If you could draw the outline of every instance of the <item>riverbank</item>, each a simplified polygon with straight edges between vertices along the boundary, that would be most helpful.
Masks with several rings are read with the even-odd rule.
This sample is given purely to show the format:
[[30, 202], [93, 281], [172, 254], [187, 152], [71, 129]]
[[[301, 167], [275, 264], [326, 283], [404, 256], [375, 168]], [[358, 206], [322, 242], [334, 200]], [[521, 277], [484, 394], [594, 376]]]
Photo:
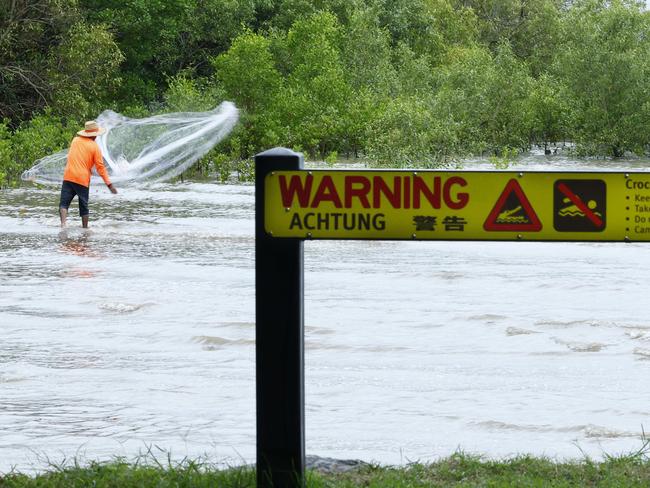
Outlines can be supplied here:
[[[606, 487], [646, 487], [650, 485], [650, 461], [647, 442], [639, 451], [624, 456], [608, 457], [602, 462], [594, 462], [587, 458], [581, 461], [557, 462], [546, 458], [525, 456], [495, 461], [459, 453], [431, 464], [415, 463], [400, 467], [373, 465], [357, 461], [339, 461], [327, 458], [309, 457], [308, 462], [307, 487], [351, 488], [360, 486], [379, 487], [427, 487], [432, 486], [449, 487], [500, 486], [579, 487], [591, 486]], [[64, 466], [54, 467], [49, 472], [33, 476], [17, 473], [0, 475], [0, 488], [24, 488], [33, 487], [46, 488], [95, 486], [128, 488], [165, 487], [255, 487], [256, 475], [253, 467], [248, 466], [220, 469], [201, 461], [186, 460], [180, 463], [146, 458], [130, 462], [120, 459], [107, 463], [91, 463], [86, 466], [79, 466], [73, 461]]]

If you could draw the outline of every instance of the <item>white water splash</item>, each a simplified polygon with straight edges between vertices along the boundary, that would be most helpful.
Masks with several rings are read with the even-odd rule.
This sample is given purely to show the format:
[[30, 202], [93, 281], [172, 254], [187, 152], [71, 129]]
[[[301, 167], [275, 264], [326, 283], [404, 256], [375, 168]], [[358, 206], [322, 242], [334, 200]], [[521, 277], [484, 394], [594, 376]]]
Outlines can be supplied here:
[[[100, 126], [108, 130], [96, 139], [106, 163], [106, 167], [112, 181], [117, 183], [165, 181], [179, 175], [195, 163], [228, 135], [238, 121], [238, 110], [232, 102], [222, 102], [215, 110], [204, 112], [170, 113], [139, 119], [131, 119], [110, 110], [105, 111], [96, 119]], [[61, 184], [67, 157], [67, 149], [38, 160], [34, 166], [22, 174], [22, 180], [45, 184]]]

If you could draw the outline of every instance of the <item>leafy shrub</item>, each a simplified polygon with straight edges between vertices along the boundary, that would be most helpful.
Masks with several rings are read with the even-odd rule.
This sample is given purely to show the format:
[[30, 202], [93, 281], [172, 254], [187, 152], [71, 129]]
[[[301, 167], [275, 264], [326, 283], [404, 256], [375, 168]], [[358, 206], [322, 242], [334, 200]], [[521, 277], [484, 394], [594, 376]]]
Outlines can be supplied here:
[[367, 149], [368, 157], [378, 165], [392, 167], [436, 167], [450, 162], [459, 156], [463, 149], [454, 125], [448, 123], [435, 112], [431, 100], [423, 100], [416, 98], [401, 98], [389, 103], [383, 113], [369, 126]]
[[14, 164], [13, 153], [11, 143], [11, 134], [8, 127], [8, 120], [0, 121], [0, 189], [8, 183], [8, 177]]
[[14, 180], [18, 179], [21, 173], [32, 166], [38, 159], [67, 147], [72, 139], [75, 133], [79, 128], [75, 125], [68, 123], [46, 111], [21, 126], [15, 131], [11, 140], [14, 154], [14, 164], [8, 174], [9, 179]]

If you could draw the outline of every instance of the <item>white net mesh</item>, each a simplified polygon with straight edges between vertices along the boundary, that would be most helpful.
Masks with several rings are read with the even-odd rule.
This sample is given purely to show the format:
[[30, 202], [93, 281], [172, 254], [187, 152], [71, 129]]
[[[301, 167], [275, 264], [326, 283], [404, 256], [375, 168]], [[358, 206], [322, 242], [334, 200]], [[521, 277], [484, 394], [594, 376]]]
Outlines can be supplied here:
[[[103, 112], [97, 119], [98, 124], [108, 131], [96, 139], [106, 163], [106, 168], [113, 182], [119, 183], [164, 181], [177, 176], [196, 162], [229, 134], [238, 121], [238, 109], [230, 102], [223, 102], [214, 110], [206, 112], [170, 113], [139, 119], [131, 119], [109, 110]], [[22, 180], [45, 184], [61, 184], [67, 157], [67, 149], [38, 160], [33, 167], [22, 174]]]

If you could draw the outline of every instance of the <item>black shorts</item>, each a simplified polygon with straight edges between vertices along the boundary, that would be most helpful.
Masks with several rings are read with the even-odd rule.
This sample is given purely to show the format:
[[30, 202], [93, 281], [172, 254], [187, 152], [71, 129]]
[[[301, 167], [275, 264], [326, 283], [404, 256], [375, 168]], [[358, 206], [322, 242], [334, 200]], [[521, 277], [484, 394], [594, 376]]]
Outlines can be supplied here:
[[83, 217], [89, 214], [88, 202], [89, 198], [89, 188], [79, 184], [65, 180], [64, 180], [61, 187], [60, 208], [68, 209], [72, 200], [76, 196], [78, 197], [79, 205], [79, 215]]

